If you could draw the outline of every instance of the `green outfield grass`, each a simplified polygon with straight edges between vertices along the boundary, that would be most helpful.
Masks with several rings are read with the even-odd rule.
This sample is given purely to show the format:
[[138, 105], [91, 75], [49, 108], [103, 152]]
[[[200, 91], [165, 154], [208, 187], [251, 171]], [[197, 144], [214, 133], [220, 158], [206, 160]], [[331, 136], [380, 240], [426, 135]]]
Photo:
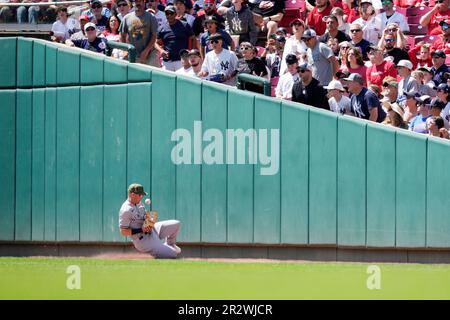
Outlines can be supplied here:
[[[368, 290], [366, 283], [368, 278], [367, 269], [370, 264], [346, 263], [289, 263], [285, 262], [249, 263], [181, 260], [106, 260], [86, 258], [0, 258], [0, 299], [317, 299], [450, 299], [450, 265], [386, 264], [377, 264], [381, 270], [381, 290]], [[72, 265], [78, 265], [81, 271], [81, 289], [70, 290], [65, 286], [68, 278], [67, 268]]]

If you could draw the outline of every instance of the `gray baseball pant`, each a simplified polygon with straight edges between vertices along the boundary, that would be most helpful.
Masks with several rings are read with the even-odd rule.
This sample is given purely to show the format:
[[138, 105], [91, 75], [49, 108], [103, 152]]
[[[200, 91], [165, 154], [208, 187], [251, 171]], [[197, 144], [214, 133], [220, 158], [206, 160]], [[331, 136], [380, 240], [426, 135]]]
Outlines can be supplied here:
[[[141, 252], [147, 252], [156, 258], [169, 259], [173, 259], [177, 257], [175, 250], [171, 245], [176, 244], [176, 237], [179, 231], [181, 223], [177, 220], [164, 220], [156, 223], [153, 228], [151, 234], [143, 235], [141, 239], [136, 239], [132, 241], [136, 249]], [[162, 239], [164, 243], [161, 241]]]

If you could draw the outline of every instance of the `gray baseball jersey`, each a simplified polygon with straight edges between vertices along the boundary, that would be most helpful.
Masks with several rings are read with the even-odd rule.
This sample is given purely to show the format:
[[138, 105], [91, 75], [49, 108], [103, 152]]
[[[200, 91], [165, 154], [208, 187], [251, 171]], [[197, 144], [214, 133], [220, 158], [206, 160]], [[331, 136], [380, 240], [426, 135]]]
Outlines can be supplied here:
[[[176, 242], [176, 237], [180, 228], [180, 222], [176, 220], [167, 220], [165, 221], [157, 222], [149, 234], [140, 233], [132, 235], [131, 238], [136, 249], [141, 252], [147, 252], [158, 258], [177, 258], [177, 253], [173, 246]], [[141, 202], [134, 206], [128, 199], [122, 204], [119, 214], [119, 227], [128, 229], [141, 228], [145, 219], [145, 207]]]

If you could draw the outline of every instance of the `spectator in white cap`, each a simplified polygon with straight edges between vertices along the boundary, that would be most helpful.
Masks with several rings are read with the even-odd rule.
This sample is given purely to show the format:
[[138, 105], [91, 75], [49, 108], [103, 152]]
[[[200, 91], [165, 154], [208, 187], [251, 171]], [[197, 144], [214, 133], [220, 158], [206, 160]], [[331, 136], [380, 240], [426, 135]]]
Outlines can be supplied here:
[[299, 81], [299, 76], [297, 68], [298, 66], [298, 59], [296, 55], [292, 54], [289, 54], [286, 56], [287, 72], [281, 76], [275, 90], [275, 94], [277, 98], [288, 100], [292, 100], [292, 91], [294, 83]]
[[339, 69], [339, 64], [332, 50], [325, 44], [318, 41], [318, 39], [315, 31], [311, 29], [307, 29], [302, 35], [302, 39], [306, 44], [308, 48], [307, 53], [310, 58], [312, 58], [313, 64], [313, 77], [317, 79], [322, 85], [327, 85], [333, 78], [333, 77]]
[[405, 97], [401, 98], [403, 97], [405, 92], [419, 92], [419, 84], [415, 78], [411, 76], [411, 74], [413, 67], [412, 62], [408, 60], [400, 60], [396, 67], [398, 74], [401, 79], [399, 83], [398, 94], [398, 100], [403, 101]]
[[430, 113], [430, 106], [431, 100], [430, 96], [426, 95], [424, 95], [417, 98], [416, 97], [418, 109], [419, 114], [414, 118], [411, 121], [409, 127], [410, 130], [419, 133], [428, 133], [428, 131], [426, 125], [426, 120], [431, 116]]
[[328, 101], [331, 111], [341, 114], [353, 115], [351, 108], [351, 102], [350, 98], [344, 95], [345, 90], [340, 81], [336, 80], [332, 80], [329, 85], [324, 87], [324, 89], [328, 90], [328, 97], [329, 97]]
[[373, 44], [377, 44], [380, 37], [381, 37], [381, 33], [384, 28], [380, 19], [375, 16], [375, 11], [372, 4], [371, 0], [361, 0], [359, 7], [360, 17], [353, 22], [359, 24], [362, 26], [364, 40], [365, 39]]
[[386, 115], [381, 106], [380, 101], [375, 93], [363, 86], [363, 78], [358, 73], [353, 73], [348, 76], [350, 77], [344, 79], [347, 83], [349, 92], [353, 94], [351, 98], [351, 103], [352, 111], [356, 117], [380, 123], [384, 120]]
[[68, 39], [65, 41], [66, 45], [79, 47], [79, 48], [95, 52], [106, 54], [107, 46], [107, 39], [103, 37], [97, 37], [97, 29], [95, 23], [90, 22], [85, 24], [84, 28], [87, 39], [72, 40]]
[[301, 81], [294, 83], [292, 91], [292, 101], [302, 103], [311, 106], [328, 110], [330, 110], [326, 94], [328, 94], [323, 87], [317, 79], [313, 78], [312, 71], [312, 66], [307, 63], [302, 63], [298, 68], [299, 76]]

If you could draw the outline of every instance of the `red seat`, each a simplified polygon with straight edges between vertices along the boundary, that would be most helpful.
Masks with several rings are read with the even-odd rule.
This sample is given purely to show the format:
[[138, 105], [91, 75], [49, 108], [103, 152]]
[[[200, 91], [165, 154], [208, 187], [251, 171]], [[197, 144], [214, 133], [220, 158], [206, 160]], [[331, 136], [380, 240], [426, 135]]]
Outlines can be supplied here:
[[406, 16], [422, 16], [428, 12], [431, 11], [431, 8], [427, 7], [410, 7], [412, 8], [407, 8], [406, 12]]
[[450, 65], [450, 56], [447, 54], [445, 62], [446, 65]]
[[300, 9], [305, 8], [305, 0], [285, 0], [285, 9]]
[[265, 49], [264, 47], [256, 46], [257, 50], [258, 50], [257, 55], [259, 57], [261, 57], [265, 50]]
[[426, 43], [432, 43], [438, 39], [438, 36], [434, 35], [429, 35], [427, 36], [422, 37], [420, 36], [416, 36], [415, 40], [416, 39], [415, 43], [417, 43], [421, 41], [424, 41]]
[[410, 31], [406, 34], [411, 35], [426, 35], [428, 31], [428, 28], [420, 25], [410, 25]]
[[301, 18], [301, 14], [299, 9], [286, 9], [282, 19], [281, 20], [278, 24], [279, 27], [290, 28], [289, 24], [290, 24], [291, 21], [297, 18]]
[[394, 7], [394, 9], [395, 11], [400, 13], [404, 15], [405, 17], [406, 15], [406, 10], [407, 10], [406, 8], [398, 7]]
[[420, 20], [420, 18], [423, 16], [408, 16], [407, 18], [408, 24], [419, 24]]

